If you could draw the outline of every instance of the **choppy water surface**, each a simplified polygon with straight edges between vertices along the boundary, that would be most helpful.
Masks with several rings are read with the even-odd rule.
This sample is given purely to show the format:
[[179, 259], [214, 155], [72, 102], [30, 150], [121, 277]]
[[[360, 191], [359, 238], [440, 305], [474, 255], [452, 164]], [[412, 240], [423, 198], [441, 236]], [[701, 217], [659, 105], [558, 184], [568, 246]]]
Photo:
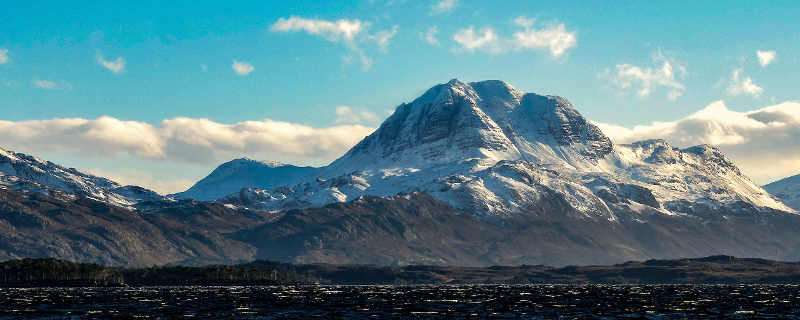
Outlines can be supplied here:
[[800, 318], [800, 305], [797, 298], [799, 287], [794, 285], [469, 285], [425, 286], [306, 286], [254, 287], [171, 287], [115, 288], [0, 288], [0, 318], [62, 319], [67, 318], [261, 318], [269, 319], [314, 318], [423, 318], [446, 319], [460, 318], [529, 319], [576, 318], [612, 319], [625, 318], [652, 319], [713, 318]]

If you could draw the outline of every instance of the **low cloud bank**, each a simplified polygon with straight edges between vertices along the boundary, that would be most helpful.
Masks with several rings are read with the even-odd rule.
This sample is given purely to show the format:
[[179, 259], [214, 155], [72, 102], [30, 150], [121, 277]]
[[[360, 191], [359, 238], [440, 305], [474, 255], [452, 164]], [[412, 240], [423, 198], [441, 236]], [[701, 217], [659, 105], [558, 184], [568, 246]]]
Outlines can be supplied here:
[[701, 111], [680, 120], [662, 123], [656, 122], [651, 125], [637, 126], [632, 129], [608, 124], [596, 123], [609, 138], [616, 143], [628, 143], [648, 139], [660, 138], [677, 147], [683, 148], [704, 143], [717, 147], [728, 157], [749, 177], [758, 184], [765, 184], [789, 176], [800, 173], [800, 103], [788, 102], [754, 111], [740, 112], [729, 110], [721, 100], [711, 104]]
[[102, 117], [94, 120], [76, 118], [70, 119], [35, 120], [18, 122], [0, 121], [0, 148], [36, 155], [41, 154], [66, 153], [82, 157], [117, 157], [131, 155], [142, 158], [207, 165], [212, 166], [235, 158], [246, 157], [290, 162], [296, 164], [326, 164], [345, 153], [351, 147], [376, 129], [359, 125], [344, 125], [320, 129], [302, 125], [272, 120], [248, 121], [231, 124], [220, 124], [207, 119], [179, 118], [164, 120], [157, 126], [142, 122], [125, 121], [110, 117]]

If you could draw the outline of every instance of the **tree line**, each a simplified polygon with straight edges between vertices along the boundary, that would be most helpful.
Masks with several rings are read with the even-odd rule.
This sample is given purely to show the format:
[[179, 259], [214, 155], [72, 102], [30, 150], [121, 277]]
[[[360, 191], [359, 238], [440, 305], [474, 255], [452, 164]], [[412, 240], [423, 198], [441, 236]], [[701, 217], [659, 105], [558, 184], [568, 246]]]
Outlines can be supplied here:
[[[259, 260], [238, 266], [216, 265], [197, 267], [171, 266], [136, 268], [107, 267], [94, 263], [79, 263], [51, 258], [43, 258], [35, 259], [28, 258], [0, 262], [0, 286], [158, 286], [215, 285], [264, 285], [309, 284], [320, 283], [325, 281], [310, 275], [295, 273], [290, 264], [270, 262]], [[265, 267], [270, 265], [281, 266], [288, 272], [281, 272], [273, 268]]]

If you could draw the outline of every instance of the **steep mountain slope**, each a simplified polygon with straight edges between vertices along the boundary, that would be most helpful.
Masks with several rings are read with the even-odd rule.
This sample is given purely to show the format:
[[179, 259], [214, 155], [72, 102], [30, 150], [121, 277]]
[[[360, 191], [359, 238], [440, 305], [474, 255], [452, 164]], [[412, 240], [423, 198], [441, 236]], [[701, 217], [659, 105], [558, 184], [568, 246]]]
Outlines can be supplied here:
[[[0, 260], [51, 257], [73, 261], [94, 262], [112, 266], [148, 266], [171, 263], [194, 264], [227, 263], [253, 259], [256, 249], [250, 245], [230, 239], [227, 234], [247, 228], [253, 227], [275, 218], [274, 215], [243, 210], [232, 210], [222, 205], [185, 201], [167, 210], [152, 212], [131, 211], [112, 204], [74, 195], [69, 199], [50, 196], [40, 192], [48, 187], [41, 186], [37, 191], [19, 191], [0, 184]], [[63, 196], [63, 192], [52, 189], [50, 193]]]
[[800, 216], [779, 212], [766, 213], [750, 208], [723, 217], [712, 211], [700, 216], [685, 216], [675, 217], [661, 214], [654, 209], [620, 212], [618, 223], [574, 218], [565, 212], [575, 214], [558, 194], [552, 194], [541, 203], [546, 209], [511, 228], [487, 224], [424, 193], [413, 193], [387, 197], [363, 196], [346, 203], [335, 203], [319, 208], [291, 210], [275, 222], [240, 231], [235, 239], [251, 244], [258, 249], [256, 258], [304, 263], [363, 263], [398, 266], [421, 264], [471, 266], [512, 265], [607, 265], [626, 261], [668, 257], [702, 257], [721, 254], [793, 261], [800, 259], [800, 233]]
[[210, 174], [198, 182], [188, 190], [170, 195], [177, 197], [189, 198], [204, 201], [217, 200], [245, 188], [271, 189], [282, 186], [292, 186], [297, 184], [317, 172], [319, 168], [307, 167], [300, 167], [273, 162], [252, 160], [247, 158], [243, 158], [230, 161], [219, 166]]
[[354, 199], [363, 195], [390, 196], [402, 192], [426, 192], [484, 221], [501, 225], [528, 214], [537, 214], [539, 203], [553, 193], [561, 194], [580, 218], [614, 221], [616, 211], [652, 208], [666, 215], [687, 214], [707, 210], [738, 210], [751, 207], [794, 212], [752, 182], [715, 148], [705, 145], [679, 150], [660, 140], [643, 141], [628, 145], [615, 145], [595, 126], [582, 117], [566, 99], [521, 92], [501, 81], [466, 83], [452, 79], [449, 83], [435, 86], [413, 102], [401, 105], [376, 131], [317, 174], [318, 179], [270, 190], [244, 189], [221, 200], [226, 203], [262, 209], [310, 208]]
[[792, 208], [800, 212], [800, 174], [782, 179], [763, 186], [763, 189], [782, 200], [783, 203]]
[[4, 150], [0, 148], [0, 184], [14, 186], [18, 189], [39, 190], [49, 195], [48, 188], [41, 188], [42, 185], [62, 192], [61, 197], [70, 197], [74, 195], [78, 195], [105, 202], [130, 209], [133, 209], [136, 204], [145, 201], [158, 201], [169, 202], [173, 200], [163, 197], [152, 191], [136, 186], [123, 186], [106, 178], [98, 177], [77, 169], [64, 167], [36, 157]]

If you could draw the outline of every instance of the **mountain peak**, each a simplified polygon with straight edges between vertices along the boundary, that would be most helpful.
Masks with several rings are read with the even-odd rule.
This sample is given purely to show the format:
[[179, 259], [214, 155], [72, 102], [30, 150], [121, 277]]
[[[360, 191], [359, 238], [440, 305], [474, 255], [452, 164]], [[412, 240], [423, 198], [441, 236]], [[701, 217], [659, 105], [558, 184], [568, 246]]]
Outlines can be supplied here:
[[524, 93], [503, 81], [493, 80], [466, 83], [454, 78], [447, 83], [436, 85], [409, 104], [401, 104], [391, 116], [377, 130], [324, 170], [326, 178], [356, 171], [404, 167], [421, 168], [449, 162], [459, 162], [468, 159], [482, 159], [492, 162], [504, 160], [528, 160], [584, 167], [594, 165], [598, 159], [612, 151], [612, 145], [609, 139], [595, 126], [582, 117], [567, 100], [556, 96], [542, 96], [531, 93]]
[[287, 165], [279, 162], [266, 160], [256, 160], [245, 157], [244, 158], [234, 159], [219, 166], [222, 167], [232, 167], [252, 165], [261, 165], [266, 166], [272, 168], [282, 167]]
[[499, 80], [490, 80], [466, 83], [458, 79], [453, 79], [445, 84], [436, 85], [430, 89], [424, 94], [413, 102], [415, 104], [423, 104], [430, 103], [434, 104], [453, 103], [461, 100], [468, 99], [474, 101], [484, 101], [487, 97], [491, 99], [499, 99], [505, 101], [517, 101], [525, 94], [509, 84]]

